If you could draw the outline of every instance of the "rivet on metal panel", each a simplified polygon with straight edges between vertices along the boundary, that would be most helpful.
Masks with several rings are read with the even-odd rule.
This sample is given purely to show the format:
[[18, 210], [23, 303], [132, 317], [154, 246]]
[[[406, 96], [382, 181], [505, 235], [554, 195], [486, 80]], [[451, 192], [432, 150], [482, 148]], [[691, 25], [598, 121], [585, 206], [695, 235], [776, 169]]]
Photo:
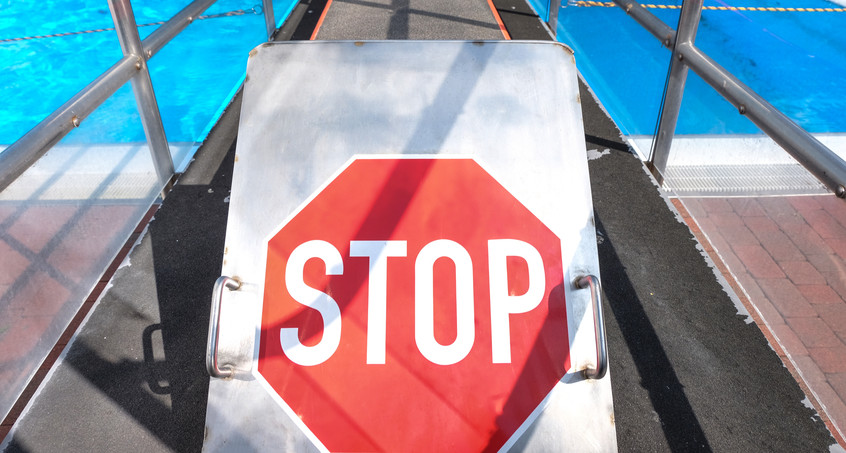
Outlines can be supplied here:
[[147, 50], [146, 55], [148, 59], [152, 57], [152, 50]]
[[664, 39], [663, 44], [665, 47], [670, 48], [671, 37], [669, 35]]
[[680, 52], [677, 53], [677, 58], [679, 61], [683, 61], [684, 57], [684, 55]]
[[742, 115], [743, 115], [746, 113], [746, 109], [745, 105], [741, 104], [738, 108], [739, 113]]
[[194, 19], [192, 16], [189, 16], [187, 19], [188, 22], [191, 23], [195, 20]]
[[836, 196], [840, 198], [846, 198], [846, 187], [842, 186], [844, 185], [839, 185], [836, 190]]
[[72, 123], [74, 127], [79, 127], [81, 122], [80, 118], [78, 116], [74, 115], [71, 120]]
[[137, 70], [141, 70], [143, 66], [143, 64], [140, 58], [139, 58], [136, 60], [135, 67]]

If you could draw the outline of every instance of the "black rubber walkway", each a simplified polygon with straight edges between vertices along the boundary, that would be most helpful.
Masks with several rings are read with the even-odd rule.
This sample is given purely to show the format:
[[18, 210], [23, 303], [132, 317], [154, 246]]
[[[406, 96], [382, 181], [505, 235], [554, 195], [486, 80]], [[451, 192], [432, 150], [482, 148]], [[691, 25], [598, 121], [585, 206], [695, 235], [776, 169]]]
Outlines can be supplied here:
[[316, 36], [318, 40], [380, 40], [384, 39], [399, 40], [494, 40], [503, 39], [503, 35], [487, 0], [333, 0], [330, 5]]
[[[601, 270], [606, 296], [607, 325], [618, 442], [621, 451], [827, 451], [834, 441], [817, 415], [803, 404], [804, 395], [757, 328], [741, 315], [715, 276], [692, 235], [663, 198], [641, 164], [621, 140], [619, 132], [586, 90], [581, 94], [588, 150], [599, 151], [590, 163]], [[3, 444], [7, 452], [99, 451], [199, 451], [202, 447], [208, 377], [203, 367], [212, 284], [220, 272], [227, 213], [227, 202], [240, 105], [234, 102], [165, 201], [129, 259], [131, 264], [117, 271], [109, 288]], [[502, 35], [487, 1], [334, 0], [317, 35], [318, 39], [501, 39]], [[550, 39], [525, 2], [497, 0], [495, 4], [514, 39]], [[309, 39], [326, 3], [303, 1], [278, 36]]]

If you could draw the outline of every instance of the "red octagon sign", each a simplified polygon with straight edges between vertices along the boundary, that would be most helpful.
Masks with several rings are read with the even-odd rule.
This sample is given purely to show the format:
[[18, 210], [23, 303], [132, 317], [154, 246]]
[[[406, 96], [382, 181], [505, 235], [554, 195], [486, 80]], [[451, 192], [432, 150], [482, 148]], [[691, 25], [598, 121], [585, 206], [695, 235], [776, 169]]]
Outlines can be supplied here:
[[303, 206], [269, 240], [257, 372], [328, 451], [434, 452], [439, 451], [497, 451], [510, 439], [570, 367], [560, 240], [472, 158], [357, 158]]

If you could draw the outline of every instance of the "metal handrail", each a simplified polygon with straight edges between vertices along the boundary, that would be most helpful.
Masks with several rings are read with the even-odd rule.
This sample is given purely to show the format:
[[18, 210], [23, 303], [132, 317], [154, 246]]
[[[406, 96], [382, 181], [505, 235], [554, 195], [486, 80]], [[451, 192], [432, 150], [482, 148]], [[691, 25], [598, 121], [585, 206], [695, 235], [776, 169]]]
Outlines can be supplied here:
[[213, 4], [217, 0], [195, 0], [154, 31], [146, 38], [142, 42], [143, 50], [146, 58], [150, 58], [160, 50], [171, 40], [185, 29], [189, 25], [201, 14]]
[[138, 58], [124, 57], [27, 133], [0, 153], [0, 191], [4, 190], [25, 171], [74, 128], [95, 109], [135, 75], [141, 69]]
[[[4, 190], [48, 151], [126, 83], [132, 80], [138, 107], [160, 183], [166, 189], [173, 175], [173, 164], [161, 124], [161, 120], [152, 87], [146, 62], [217, 0], [195, 0], [154, 31], [144, 41], [139, 40], [134, 17], [129, 0], [110, 0], [109, 4], [124, 54], [124, 57], [90, 83], [20, 138], [0, 153], [0, 193]], [[262, 0], [269, 40], [274, 29], [272, 0]]]
[[594, 330], [596, 354], [596, 367], [586, 367], [583, 371], [584, 378], [597, 380], [602, 379], [606, 374], [608, 367], [608, 360], [607, 343], [602, 302], [602, 293], [601, 284], [598, 278], [593, 275], [579, 276], [575, 281], [575, 285], [577, 289], [590, 288], [594, 324]]
[[665, 171], [683, 94], [687, 68], [691, 69], [738, 109], [739, 113], [746, 116], [840, 198], [846, 198], [846, 162], [793, 121], [696, 47], [694, 42], [704, 0], [684, 0], [680, 15], [678, 29], [674, 31], [635, 0], [613, 0], [618, 5], [673, 52], [668, 83], [665, 90], [660, 122], [649, 164], [656, 178], [661, 182]]
[[226, 276], [220, 276], [216, 281], [214, 285], [210, 314], [206, 354], [206, 368], [209, 375], [216, 378], [231, 378], [234, 374], [232, 367], [228, 365], [221, 368], [218, 362], [218, 347], [220, 332], [220, 315], [224, 288], [234, 292], [241, 287], [241, 282], [239, 279]]
[[675, 43], [676, 35], [676, 31], [666, 24], [636, 1], [632, 0], [614, 0], [614, 3], [621, 8], [660, 41], [667, 48], [672, 49]]

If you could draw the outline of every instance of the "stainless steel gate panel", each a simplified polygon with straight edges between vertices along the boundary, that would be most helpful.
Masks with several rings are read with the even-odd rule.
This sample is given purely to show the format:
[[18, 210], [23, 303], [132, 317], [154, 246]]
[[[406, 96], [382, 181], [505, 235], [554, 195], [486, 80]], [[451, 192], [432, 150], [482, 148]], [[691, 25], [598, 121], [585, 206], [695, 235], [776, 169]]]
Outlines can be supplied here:
[[[469, 159], [476, 163], [560, 239], [560, 258], [564, 267], [562, 288], [566, 305], [566, 333], [560, 339], [568, 345], [570, 367], [501, 449], [518, 451], [616, 451], [610, 372], [598, 379], [585, 378], [585, 369], [597, 368], [597, 334], [590, 290], [578, 288], [578, 277], [599, 274], [594, 225], [575, 63], [571, 50], [559, 44], [534, 42], [310, 42], [268, 43], [254, 49], [249, 60], [237, 147], [222, 274], [238, 279], [237, 291], [220, 287], [220, 312], [216, 364], [234, 374], [234, 378], [210, 380], [205, 450], [324, 451], [328, 448], [257, 370], [260, 348], [262, 307], [268, 276], [268, 241], [338, 176], [360, 159]], [[344, 221], [328, 218], [327, 223]]]

